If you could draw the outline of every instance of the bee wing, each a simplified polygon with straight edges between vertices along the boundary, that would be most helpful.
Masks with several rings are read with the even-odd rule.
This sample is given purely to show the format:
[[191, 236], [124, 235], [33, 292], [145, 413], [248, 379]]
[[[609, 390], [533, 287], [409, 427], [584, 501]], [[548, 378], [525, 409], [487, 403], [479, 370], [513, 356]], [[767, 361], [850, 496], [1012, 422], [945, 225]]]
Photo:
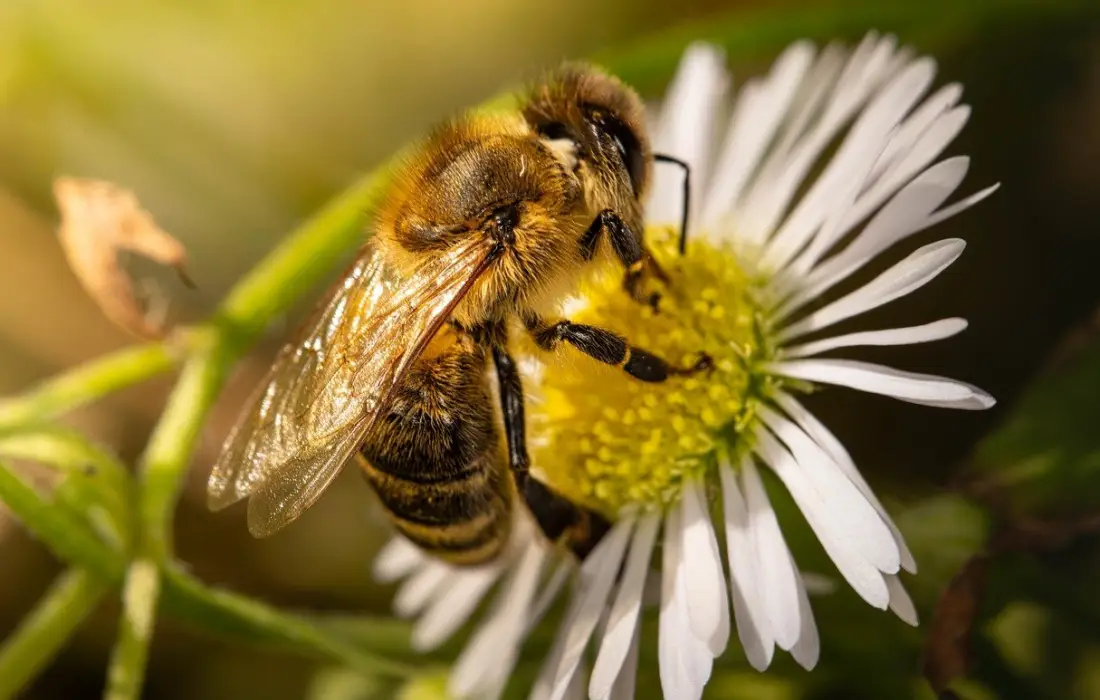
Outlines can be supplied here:
[[285, 346], [227, 437], [208, 482], [208, 505], [216, 511], [249, 496], [248, 521], [250, 531], [257, 537], [268, 536], [295, 519], [318, 499], [359, 445], [375, 419], [385, 410], [393, 390], [440, 326], [491, 261], [489, 245], [472, 240], [426, 260], [408, 276], [397, 278], [387, 267], [379, 250], [371, 248], [363, 253], [298, 340]]

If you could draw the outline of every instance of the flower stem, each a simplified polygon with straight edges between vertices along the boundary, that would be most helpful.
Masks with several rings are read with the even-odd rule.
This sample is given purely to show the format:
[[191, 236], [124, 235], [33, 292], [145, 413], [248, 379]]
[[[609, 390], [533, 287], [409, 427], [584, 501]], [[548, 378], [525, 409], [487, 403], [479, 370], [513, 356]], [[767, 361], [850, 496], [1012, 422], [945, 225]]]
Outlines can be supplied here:
[[219, 337], [212, 335], [186, 362], [164, 410], [151, 436], [141, 461], [142, 465], [139, 509], [140, 555], [160, 562], [170, 557], [172, 516], [183, 477], [189, 464], [207, 415], [221, 388], [231, 363], [225, 357], [226, 347]]
[[119, 622], [118, 638], [112, 651], [104, 700], [135, 700], [140, 697], [144, 681], [149, 644], [152, 636], [160, 585], [160, 574], [156, 564], [150, 560], [140, 559], [132, 564], [128, 571], [123, 591], [123, 612]]
[[102, 580], [110, 581], [119, 578], [123, 564], [120, 553], [114, 552], [91, 534], [88, 528], [67, 509], [59, 508], [45, 499], [33, 488], [23, 481], [7, 464], [0, 462], [0, 500], [59, 558], [86, 568]]
[[0, 699], [12, 698], [41, 671], [67, 641], [79, 625], [101, 600], [108, 587], [99, 577], [82, 568], [72, 568], [62, 574], [30, 614], [26, 616], [15, 631], [0, 650]]
[[225, 345], [219, 336], [211, 334], [186, 363], [144, 453], [140, 489], [137, 558], [129, 568], [123, 592], [123, 612], [111, 661], [105, 698], [109, 700], [132, 700], [140, 697], [161, 585], [159, 566], [171, 558], [171, 522], [181, 482], [192, 457], [203, 423], [220, 390], [231, 362], [223, 358]]
[[367, 238], [365, 215], [381, 197], [389, 180], [391, 167], [383, 166], [353, 183], [294, 231], [290, 236], [268, 255], [230, 291], [218, 311], [216, 323], [234, 336], [238, 345], [246, 346], [261, 333], [275, 316], [283, 312], [306, 291], [328, 275], [337, 262]]
[[[238, 594], [208, 587], [177, 567], [171, 566], [164, 571], [165, 604], [180, 620], [209, 632], [216, 632], [226, 637], [234, 637], [251, 643], [287, 649], [341, 663], [364, 673], [394, 677], [408, 677], [416, 671], [413, 667], [370, 653], [359, 636], [345, 635], [297, 615], [285, 612]], [[399, 646], [393, 640], [407, 640], [408, 625], [390, 620], [378, 620], [378, 625], [363, 619], [359, 627], [372, 627], [374, 648]]]
[[170, 370], [177, 363], [177, 357], [167, 343], [154, 343], [127, 348], [87, 362], [44, 382], [23, 395], [0, 401], [0, 428], [47, 420], [131, 385], [139, 383]]

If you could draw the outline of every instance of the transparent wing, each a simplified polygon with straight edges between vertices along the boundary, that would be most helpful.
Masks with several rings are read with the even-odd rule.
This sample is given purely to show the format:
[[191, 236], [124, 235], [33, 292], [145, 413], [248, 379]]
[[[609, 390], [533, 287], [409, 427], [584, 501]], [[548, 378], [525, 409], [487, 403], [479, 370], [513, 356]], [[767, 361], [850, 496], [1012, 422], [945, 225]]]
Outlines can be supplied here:
[[257, 537], [268, 536], [295, 519], [316, 501], [363, 439], [375, 418], [384, 410], [393, 389], [434, 334], [490, 262], [489, 246], [473, 240], [423, 262], [411, 275], [396, 278], [375, 248], [366, 249], [298, 340], [285, 346], [227, 437], [208, 482], [208, 505], [216, 511], [249, 496], [248, 521], [250, 531]]

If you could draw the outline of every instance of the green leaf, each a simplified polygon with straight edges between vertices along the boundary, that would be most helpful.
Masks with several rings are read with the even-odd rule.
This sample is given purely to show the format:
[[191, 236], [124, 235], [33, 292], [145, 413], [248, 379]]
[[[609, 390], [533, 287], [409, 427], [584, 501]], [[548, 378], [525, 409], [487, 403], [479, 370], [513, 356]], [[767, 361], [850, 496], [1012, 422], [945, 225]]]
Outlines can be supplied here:
[[979, 445], [972, 463], [971, 488], [1010, 517], [1035, 516], [1064, 518], [1095, 511], [1100, 505], [1100, 372], [1100, 343], [1094, 342], [1058, 367], [1037, 378], [1012, 408], [1004, 423]]

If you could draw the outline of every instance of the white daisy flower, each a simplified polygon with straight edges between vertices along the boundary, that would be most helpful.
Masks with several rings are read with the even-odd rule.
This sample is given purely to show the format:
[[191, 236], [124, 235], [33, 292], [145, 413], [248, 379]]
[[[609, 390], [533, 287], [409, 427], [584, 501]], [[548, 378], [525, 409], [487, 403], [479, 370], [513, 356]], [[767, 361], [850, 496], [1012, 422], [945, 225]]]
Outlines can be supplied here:
[[[725, 117], [729, 83], [721, 53], [706, 45], [690, 46], [652, 125], [655, 149], [690, 163], [693, 198], [686, 254], [676, 250], [682, 199], [682, 172], [658, 167], [648, 208], [647, 240], [671, 278], [658, 313], [627, 298], [615, 270], [588, 285], [570, 307], [570, 319], [614, 329], [639, 346], [676, 362], [690, 363], [703, 351], [715, 360], [712, 374], [646, 385], [586, 358], [572, 358], [524, 385], [539, 398], [527, 408], [532, 459], [538, 477], [557, 491], [611, 519], [612, 529], [581, 565], [557, 640], [532, 691], [532, 699], [633, 697], [643, 602], [659, 605], [658, 666], [665, 698], [698, 699], [734, 628], [750, 665], [767, 669], [778, 646], [807, 669], [818, 661], [819, 640], [804, 581], [787, 546], [761, 477], [769, 470], [789, 492], [843, 578], [867, 602], [916, 625], [916, 612], [898, 577], [901, 570], [915, 572], [916, 564], [902, 537], [838, 440], [796, 397], [816, 384], [838, 385], [936, 407], [985, 410], [995, 401], [969, 384], [858, 361], [819, 357], [833, 350], [858, 346], [902, 345], [944, 339], [966, 328], [956, 317], [917, 326], [831, 335], [818, 332], [913, 292], [933, 279], [962, 254], [963, 240], [949, 239], [923, 246], [856, 290], [822, 305], [817, 300], [894, 244], [968, 208], [994, 191], [995, 186], [945, 206], [967, 172], [968, 158], [952, 157], [933, 163], [964, 126], [969, 112], [955, 83], [930, 93], [935, 63], [896, 46], [893, 38], [871, 34], [853, 51], [794, 43], [764, 77], [745, 84]], [[452, 674], [451, 693], [461, 697], [499, 696], [527, 632], [553, 597], [570, 568], [521, 515], [508, 553], [491, 567], [457, 570], [428, 559], [406, 543], [395, 540], [377, 562], [385, 580], [405, 579], [395, 604], [399, 613], [418, 617], [413, 642], [427, 649], [456, 631], [498, 581], [499, 592]]]

